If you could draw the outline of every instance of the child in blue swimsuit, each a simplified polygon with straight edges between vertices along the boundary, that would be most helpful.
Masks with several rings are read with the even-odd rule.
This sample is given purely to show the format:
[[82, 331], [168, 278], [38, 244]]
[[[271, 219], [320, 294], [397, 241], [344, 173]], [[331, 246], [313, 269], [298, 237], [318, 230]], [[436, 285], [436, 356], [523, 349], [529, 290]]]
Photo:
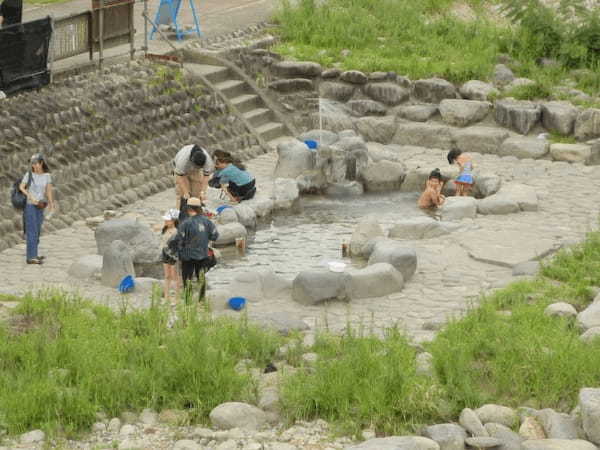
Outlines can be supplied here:
[[460, 169], [460, 172], [458, 176], [455, 180], [455, 184], [457, 188], [457, 196], [468, 196], [470, 193], [474, 184], [473, 174], [472, 176], [473, 167], [472, 158], [468, 153], [464, 153], [460, 150], [455, 148], [448, 153], [447, 158], [450, 164], [457, 163]]

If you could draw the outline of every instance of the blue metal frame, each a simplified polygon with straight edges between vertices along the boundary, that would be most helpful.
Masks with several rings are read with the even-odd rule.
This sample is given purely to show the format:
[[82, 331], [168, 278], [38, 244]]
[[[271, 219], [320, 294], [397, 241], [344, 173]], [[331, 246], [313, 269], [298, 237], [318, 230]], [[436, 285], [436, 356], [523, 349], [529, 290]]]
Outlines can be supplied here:
[[199, 22], [195, 7], [194, 0], [189, 0], [189, 4], [193, 15], [195, 29], [186, 31], [182, 30], [178, 23], [177, 19], [181, 5], [184, 0], [176, 1], [178, 0], [160, 0], [160, 3], [156, 15], [152, 30], [149, 35], [149, 40], [153, 39], [153, 36], [156, 31], [158, 25], [159, 27], [159, 21], [161, 9], [163, 5], [167, 5], [171, 21], [175, 28], [176, 36], [177, 40], [182, 40], [184, 35], [196, 33], [199, 37], [203, 35], [200, 29]]

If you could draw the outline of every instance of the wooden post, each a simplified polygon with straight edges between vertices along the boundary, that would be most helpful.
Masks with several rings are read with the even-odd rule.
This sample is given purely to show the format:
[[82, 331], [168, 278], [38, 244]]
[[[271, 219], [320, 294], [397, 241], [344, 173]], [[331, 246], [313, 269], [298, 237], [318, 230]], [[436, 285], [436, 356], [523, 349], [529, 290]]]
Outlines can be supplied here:
[[100, 0], [99, 19], [99, 34], [98, 32], [99, 38], [99, 69], [102, 69], [103, 62], [103, 58], [104, 42], [103, 43], [104, 37], [104, 12], [105, 0]]
[[135, 49], [134, 36], [134, 0], [130, 1], [128, 14], [129, 16], [128, 21], [129, 19], [129, 31], [130, 51], [130, 59], [133, 60], [134, 58]]

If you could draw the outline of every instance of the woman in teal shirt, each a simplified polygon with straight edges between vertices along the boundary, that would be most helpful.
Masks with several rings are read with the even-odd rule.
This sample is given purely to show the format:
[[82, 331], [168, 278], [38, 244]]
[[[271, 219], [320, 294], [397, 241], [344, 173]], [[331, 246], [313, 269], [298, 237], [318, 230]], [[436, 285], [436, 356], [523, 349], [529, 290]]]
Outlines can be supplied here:
[[254, 177], [248, 172], [242, 164], [234, 160], [232, 156], [228, 153], [223, 151], [215, 151], [216, 161], [215, 166], [217, 170], [214, 175], [214, 180], [218, 179], [218, 183], [231, 200], [235, 202], [239, 202], [253, 198], [256, 192], [255, 181]]

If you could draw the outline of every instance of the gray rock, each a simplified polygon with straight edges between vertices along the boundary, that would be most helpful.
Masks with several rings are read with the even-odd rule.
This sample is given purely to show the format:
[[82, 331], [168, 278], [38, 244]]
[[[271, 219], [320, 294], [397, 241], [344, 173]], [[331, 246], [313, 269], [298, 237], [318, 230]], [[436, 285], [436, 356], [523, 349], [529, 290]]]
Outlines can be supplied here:
[[475, 172], [473, 176], [475, 183], [473, 191], [473, 195], [478, 198], [485, 198], [497, 193], [501, 189], [502, 183], [501, 178], [497, 174], [493, 173], [487, 173]]
[[340, 183], [336, 183], [328, 185], [325, 192], [327, 196], [336, 197], [350, 197], [362, 195], [364, 191], [362, 184], [356, 181], [349, 181], [351, 182]]
[[274, 177], [279, 178], [295, 178], [304, 172], [313, 169], [315, 164], [315, 152], [310, 150], [305, 143], [298, 140], [291, 139], [281, 142], [277, 147], [278, 159], [274, 173]]
[[309, 326], [302, 320], [292, 316], [288, 313], [282, 312], [273, 312], [271, 313], [262, 313], [259, 315], [251, 317], [252, 322], [257, 323], [263, 327], [274, 330], [284, 336], [288, 336], [291, 332], [300, 331], [305, 331], [309, 329]]
[[119, 434], [121, 436], [128, 436], [136, 433], [137, 429], [135, 425], [130, 424], [126, 424], [121, 427]]
[[513, 183], [508, 183], [503, 185], [499, 192], [511, 199], [517, 202], [521, 211], [538, 211], [538, 199], [537, 194], [534, 188], [523, 184]]
[[218, 239], [214, 242], [215, 246], [223, 246], [230, 245], [235, 243], [236, 238], [247, 238], [247, 231], [245, 227], [241, 224], [237, 222], [222, 225], [217, 225], [217, 230], [219, 234]]
[[503, 425], [494, 423], [487, 423], [484, 427], [491, 437], [499, 439], [502, 443], [498, 448], [498, 450], [521, 450], [521, 443], [523, 439], [516, 433], [509, 428]]
[[261, 197], [254, 197], [253, 199], [244, 201], [245, 204], [250, 207], [254, 210], [257, 217], [265, 217], [271, 214], [274, 207], [274, 203], [273, 199]]
[[498, 193], [477, 201], [477, 213], [485, 215], [501, 215], [521, 212], [519, 206], [516, 201], [501, 193]]
[[524, 135], [528, 134], [540, 120], [541, 116], [541, 108], [535, 103], [528, 101], [506, 100], [500, 100], [495, 103], [495, 118], [497, 123], [505, 127]]
[[573, 144], [555, 143], [550, 145], [550, 151], [552, 158], [556, 161], [563, 161], [571, 163], [581, 163], [585, 164], [591, 157], [591, 147], [584, 144]]
[[236, 214], [238, 220], [237, 221], [247, 228], [251, 228], [252, 229], [256, 228], [256, 224], [257, 220], [255, 210], [249, 206], [245, 202], [234, 206], [233, 209]]
[[574, 133], [576, 138], [580, 140], [586, 140], [600, 137], [600, 109], [589, 108], [584, 110], [579, 113], [576, 120]]
[[352, 255], [368, 258], [373, 250], [373, 248], [368, 245], [372, 239], [385, 236], [383, 230], [379, 224], [373, 221], [367, 219], [356, 226], [351, 237], [350, 244], [350, 250]]
[[431, 148], [436, 148], [449, 150], [452, 146], [453, 142], [453, 129], [445, 125], [441, 125], [425, 123], [401, 123], [397, 125], [397, 130], [392, 140], [392, 143], [402, 145], [408, 145]]
[[210, 412], [209, 417], [213, 426], [218, 429], [228, 430], [234, 428], [240, 428], [250, 430], [256, 430], [266, 425], [267, 419], [265, 412], [254, 406], [245, 403], [237, 402], [228, 402], [219, 405]]
[[363, 87], [363, 92], [373, 100], [377, 101], [389, 106], [394, 106], [409, 100], [409, 91], [403, 87], [397, 85], [397, 84], [389, 82], [384, 82], [382, 83], [369, 83]]
[[[568, 317], [573, 317], [577, 315], [577, 311], [575, 309], [571, 304], [563, 302], [558, 302], [549, 305], [544, 309], [544, 314], [549, 316]], [[557, 436], [552, 436], [548, 435], [548, 437], [559, 437]]]
[[199, 444], [192, 440], [188, 439], [183, 439], [175, 442], [174, 447], [173, 445], [173, 450], [202, 450], [202, 446], [199, 445]]
[[305, 132], [298, 136], [298, 140], [303, 142], [307, 140], [312, 140], [317, 142], [321, 145], [327, 146], [333, 144], [339, 140], [338, 134], [328, 130], [322, 130], [316, 129]]
[[154, 411], [150, 409], [144, 409], [140, 415], [139, 420], [142, 423], [146, 425], [153, 425], [157, 423], [158, 421], [158, 414]]
[[368, 80], [367, 76], [363, 72], [356, 70], [349, 70], [341, 73], [339, 78], [342, 81], [354, 84], [360, 84], [358, 85], [366, 84]]
[[387, 241], [382, 240], [375, 243], [368, 261], [369, 265], [381, 263], [386, 263], [390, 264], [401, 273], [405, 282], [410, 280], [416, 271], [417, 263], [417, 257], [414, 249], [405, 247], [399, 242], [387, 240]]
[[259, 395], [258, 406], [264, 411], [278, 414], [280, 411], [280, 402], [278, 390], [276, 387], [267, 387], [269, 388], [262, 389]]
[[381, 191], [398, 190], [402, 184], [406, 174], [406, 170], [403, 164], [389, 161], [380, 161], [368, 165], [366, 169], [360, 175], [359, 179], [363, 184], [366, 191], [377, 192]]
[[274, 196], [273, 200], [274, 202], [274, 209], [288, 209], [292, 208], [299, 198], [299, 191], [297, 183], [295, 180], [288, 178], [276, 178], [274, 182], [274, 187], [273, 192]]
[[229, 288], [231, 296], [244, 296], [250, 301], [259, 301], [265, 299], [275, 299], [288, 297], [291, 289], [291, 282], [278, 275], [273, 270], [255, 270], [245, 272], [239, 272], [235, 274]]
[[381, 103], [376, 101], [370, 100], [350, 100], [347, 104], [350, 110], [355, 114], [359, 116], [372, 115], [384, 115], [387, 110], [385, 106]]
[[[435, 168], [431, 166], [429, 167], [418, 167], [409, 170], [401, 187], [401, 191], [406, 192], [422, 192], [425, 188], [426, 183], [430, 173]], [[451, 180], [457, 177], [459, 173], [459, 169], [457, 165], [443, 165], [439, 168], [444, 178]], [[401, 153], [400, 154], [399, 161], [404, 159]], [[398, 148], [415, 148], [413, 147], [402, 147], [398, 146]], [[443, 193], [447, 193], [445, 186]], [[449, 181], [446, 186], [451, 183]]]
[[442, 218], [442, 220], [457, 221], [467, 218], [475, 218], [477, 211], [477, 200], [472, 197], [449, 197], [439, 210]]
[[423, 437], [407, 436], [397, 437], [396, 435], [391, 437], [370, 439], [360, 444], [346, 447], [345, 450], [440, 450], [440, 446], [434, 441]]
[[271, 70], [278, 76], [290, 78], [291, 77], [306, 77], [311, 78], [319, 76], [322, 72], [322, 68], [320, 64], [312, 62], [290, 61], [281, 61], [271, 65]]
[[438, 78], [432, 78], [428, 79], [415, 80], [414, 84], [414, 95], [420, 100], [429, 103], [439, 103], [445, 99], [452, 99], [457, 98], [456, 88], [446, 80]]
[[510, 137], [503, 141], [498, 152], [499, 156], [514, 156], [518, 158], [527, 158], [536, 159], [544, 157], [548, 153], [550, 148], [550, 144], [547, 140], [543, 139], [523, 137]]
[[476, 126], [456, 130], [453, 135], [457, 148], [466, 152], [474, 152], [486, 154], [498, 154], [500, 147], [509, 134], [506, 130], [492, 127]]
[[522, 449], [525, 450], [598, 450], [596, 446], [589, 442], [582, 440], [548, 439], [541, 439], [537, 440], [529, 440], [522, 442]]
[[550, 131], [554, 131], [566, 136], [573, 134], [575, 122], [578, 114], [578, 109], [569, 102], [559, 101], [541, 103], [542, 123], [545, 128]]
[[489, 437], [489, 434], [483, 425], [477, 414], [473, 410], [469, 408], [464, 408], [460, 414], [459, 418], [459, 422], [461, 426], [467, 430], [472, 436], [477, 437]]
[[104, 253], [101, 275], [101, 281], [103, 285], [114, 288], [118, 287], [123, 278], [129, 275], [135, 275], [131, 250], [125, 243], [119, 240], [116, 240], [111, 242], [108, 248]]
[[587, 162], [585, 163], [588, 165], [600, 165], [600, 139], [596, 139], [594, 140], [588, 141], [587, 144], [590, 145], [591, 149], [591, 155]]
[[487, 404], [475, 410], [475, 412], [483, 424], [484, 423], [498, 423], [510, 428], [517, 424], [519, 421], [518, 413], [512, 408], [494, 404]]
[[581, 412], [581, 416], [583, 428], [589, 440], [594, 443], [600, 445], [600, 389], [596, 388], [582, 388], [579, 393], [579, 405]]
[[532, 86], [536, 84], [536, 82], [530, 79], [526, 78], [516, 78], [508, 84], [505, 88], [505, 91], [510, 91], [514, 89], [526, 86]]
[[594, 341], [600, 337], [600, 326], [596, 327], [594, 327], [590, 328], [583, 333], [580, 337], [580, 340], [586, 343], [590, 343]]
[[418, 105], [402, 106], [395, 109], [395, 112], [398, 116], [411, 121], [422, 122], [426, 122], [431, 118], [438, 113], [439, 109], [437, 105]]
[[110, 420], [107, 428], [109, 432], [115, 433], [119, 431], [121, 427], [121, 423], [120, 419], [115, 417]]
[[540, 266], [539, 261], [525, 261], [513, 266], [512, 273], [513, 276], [535, 276], [539, 272]]
[[490, 437], [471, 437], [465, 439], [465, 443], [469, 446], [479, 449], [497, 447], [501, 445], [502, 441], [496, 438]]
[[336, 68], [328, 68], [330, 69], [325, 69], [321, 74], [321, 78], [326, 79], [334, 78], [338, 78], [341, 74], [341, 70]]
[[578, 314], [577, 319], [579, 326], [585, 330], [595, 327], [600, 327], [600, 296], [597, 296], [591, 304], [585, 309]]
[[355, 121], [354, 123], [357, 130], [366, 140], [388, 144], [392, 139], [396, 131], [396, 124], [393, 116], [386, 116], [384, 117], [363, 117]]
[[[382, 262], [372, 264], [362, 269], [356, 269], [348, 271], [350, 277], [347, 291], [352, 299], [357, 299], [378, 297], [382, 297], [397, 292], [401, 291], [404, 285], [403, 275], [390, 264]], [[376, 253], [374, 252], [371, 257]]]
[[422, 434], [426, 437], [438, 443], [440, 450], [465, 450], [465, 440], [467, 435], [464, 429], [456, 424], [448, 423], [446, 424], [439, 424], [425, 427]]
[[142, 223], [132, 219], [112, 219], [101, 224], [96, 228], [95, 235], [96, 242], [99, 254], [103, 256], [113, 241], [119, 240], [125, 243], [131, 250], [134, 263], [154, 263], [160, 261], [160, 241], [158, 237], [151, 229], [148, 225]]
[[313, 305], [330, 300], [349, 300], [349, 294], [346, 289], [349, 284], [350, 275], [344, 272], [338, 273], [325, 270], [318, 271], [304, 271], [299, 273], [293, 281], [292, 286], [292, 299], [298, 303], [305, 305]]
[[447, 99], [441, 101], [439, 108], [440, 113], [444, 122], [454, 126], [464, 127], [483, 120], [488, 114], [491, 109], [492, 105], [488, 102], [469, 100]]
[[237, 214], [233, 208], [225, 208], [225, 209], [221, 211], [218, 215], [216, 220], [218, 224], [223, 225], [225, 225], [231, 223], [237, 223], [239, 222]]
[[499, 92], [493, 85], [477, 80], [470, 80], [461, 86], [459, 90], [462, 97], [470, 100], [487, 101], [492, 94], [498, 94]]
[[72, 277], [83, 280], [94, 278], [102, 272], [103, 257], [100, 255], [87, 255], [79, 258], [74, 262], [71, 265], [68, 270], [68, 274]]
[[557, 412], [551, 409], [543, 409], [536, 414], [536, 416], [543, 427], [547, 437], [550, 439], [576, 439], [580, 438], [578, 430], [578, 425], [575, 418], [567, 414]]
[[324, 98], [330, 99], [342, 102], [348, 101], [354, 94], [356, 87], [350, 84], [338, 82], [332, 82], [328, 81], [320, 84], [319, 88], [320, 96]]
[[507, 66], [503, 64], [499, 64], [495, 66], [493, 76], [494, 83], [499, 86], [503, 86], [507, 85], [515, 79], [514, 73]]
[[393, 225], [389, 232], [389, 237], [393, 239], [404, 239], [408, 240], [425, 239], [433, 238], [448, 234], [458, 229], [460, 225], [438, 221], [426, 216], [404, 220]]
[[312, 80], [304, 78], [292, 78], [288, 79], [275, 80], [269, 83], [268, 87], [272, 89], [281, 93], [293, 93], [299, 91], [310, 90], [314, 90], [314, 85]]
[[41, 442], [45, 440], [45, 433], [41, 430], [37, 429], [39, 430], [33, 430], [29, 432], [25, 433], [21, 435], [19, 440], [21, 444], [31, 444]]

